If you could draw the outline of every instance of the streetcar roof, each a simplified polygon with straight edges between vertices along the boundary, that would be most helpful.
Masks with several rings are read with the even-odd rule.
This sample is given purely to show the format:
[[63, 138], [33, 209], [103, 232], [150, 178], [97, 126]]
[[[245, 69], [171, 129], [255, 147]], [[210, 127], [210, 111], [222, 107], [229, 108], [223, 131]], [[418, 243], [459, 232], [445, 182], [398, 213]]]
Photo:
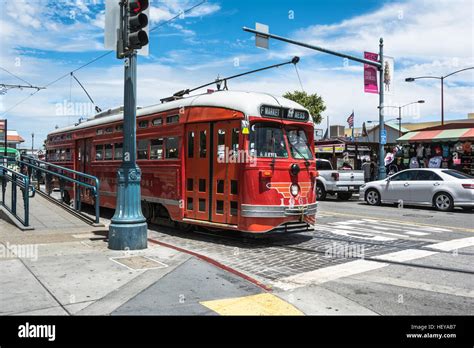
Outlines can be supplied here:
[[[219, 107], [243, 112], [247, 116], [260, 116], [260, 106], [264, 105], [309, 111], [301, 105], [289, 99], [265, 93], [238, 91], [214, 91], [216, 92], [196, 95], [191, 96], [177, 100], [145, 107], [137, 109], [137, 117], [163, 112], [184, 107], [198, 106], [209, 107]], [[112, 111], [110, 115], [106, 116], [91, 118], [86, 121], [73, 126], [69, 126], [57, 129], [49, 133], [49, 135], [91, 127], [118, 121], [123, 120], [123, 112], [119, 109], [114, 112]], [[307, 121], [311, 123], [311, 118]]]

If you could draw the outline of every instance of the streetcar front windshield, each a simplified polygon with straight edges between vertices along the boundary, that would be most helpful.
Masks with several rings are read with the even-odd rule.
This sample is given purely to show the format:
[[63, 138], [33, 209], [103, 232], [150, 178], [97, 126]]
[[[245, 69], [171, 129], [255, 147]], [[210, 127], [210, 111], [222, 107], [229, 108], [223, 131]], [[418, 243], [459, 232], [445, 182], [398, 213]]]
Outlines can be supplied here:
[[303, 159], [308, 160], [313, 158], [311, 150], [304, 130], [300, 128], [294, 129], [288, 129], [287, 132], [288, 141], [293, 158], [298, 159]]
[[268, 123], [257, 123], [251, 125], [250, 140], [249, 151], [250, 149], [250, 156], [255, 157], [278, 158], [288, 158], [288, 153], [284, 137], [284, 129], [279, 125]]

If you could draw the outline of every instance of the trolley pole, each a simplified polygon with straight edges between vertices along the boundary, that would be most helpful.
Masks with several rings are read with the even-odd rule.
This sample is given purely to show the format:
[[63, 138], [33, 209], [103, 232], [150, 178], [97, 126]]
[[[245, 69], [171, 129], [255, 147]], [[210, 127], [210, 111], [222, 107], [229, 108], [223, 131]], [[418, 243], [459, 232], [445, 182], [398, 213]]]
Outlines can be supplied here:
[[[117, 173], [118, 177], [116, 210], [109, 227], [109, 238], [108, 245], [110, 249], [117, 250], [138, 250], [147, 248], [147, 225], [146, 220], [142, 213], [141, 206], [141, 194], [140, 189], [141, 175], [141, 171], [136, 162], [136, 114], [137, 56], [136, 51], [132, 49], [125, 52], [124, 71], [124, 106], [123, 129], [123, 159], [122, 164]], [[121, 3], [122, 7], [121, 15], [126, 25], [128, 20], [128, 11], [125, 10], [128, 3]], [[124, 30], [125, 36], [129, 34]]]

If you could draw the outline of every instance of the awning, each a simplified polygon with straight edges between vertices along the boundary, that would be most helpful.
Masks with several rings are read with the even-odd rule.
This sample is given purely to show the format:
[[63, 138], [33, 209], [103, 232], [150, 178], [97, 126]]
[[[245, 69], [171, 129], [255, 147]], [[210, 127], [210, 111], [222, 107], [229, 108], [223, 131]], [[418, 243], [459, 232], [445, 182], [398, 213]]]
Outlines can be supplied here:
[[462, 128], [458, 129], [439, 130], [423, 131], [415, 131], [407, 133], [401, 137], [397, 139], [397, 142], [432, 142], [453, 141], [474, 139], [474, 128]]

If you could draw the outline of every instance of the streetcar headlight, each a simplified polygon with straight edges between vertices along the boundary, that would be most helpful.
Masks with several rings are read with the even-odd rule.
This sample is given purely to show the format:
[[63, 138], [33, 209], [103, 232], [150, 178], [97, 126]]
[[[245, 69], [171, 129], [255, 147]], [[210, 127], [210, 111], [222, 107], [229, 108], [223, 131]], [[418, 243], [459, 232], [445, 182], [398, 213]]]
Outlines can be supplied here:
[[293, 196], [297, 196], [299, 192], [300, 189], [298, 185], [296, 184], [292, 184], [290, 188], [290, 191]]

